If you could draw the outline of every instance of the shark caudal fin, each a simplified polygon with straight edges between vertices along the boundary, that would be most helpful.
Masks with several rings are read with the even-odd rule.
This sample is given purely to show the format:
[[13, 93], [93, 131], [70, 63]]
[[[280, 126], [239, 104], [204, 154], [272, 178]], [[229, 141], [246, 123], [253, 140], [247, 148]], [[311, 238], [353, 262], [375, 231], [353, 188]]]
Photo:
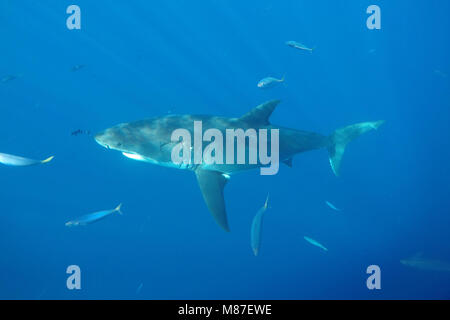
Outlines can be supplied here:
[[359, 123], [342, 128], [337, 130], [330, 136], [331, 142], [328, 148], [330, 164], [333, 171], [336, 176], [339, 176], [342, 157], [345, 151], [345, 148], [348, 143], [358, 137], [362, 134], [372, 130], [377, 130], [385, 121], [381, 119], [380, 121]]

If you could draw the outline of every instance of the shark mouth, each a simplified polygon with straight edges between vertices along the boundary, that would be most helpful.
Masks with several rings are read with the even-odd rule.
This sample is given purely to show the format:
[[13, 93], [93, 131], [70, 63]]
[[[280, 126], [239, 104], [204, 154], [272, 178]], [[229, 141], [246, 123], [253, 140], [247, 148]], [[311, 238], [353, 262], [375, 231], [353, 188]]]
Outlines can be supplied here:
[[95, 141], [100, 145], [105, 148], [109, 150], [110, 149], [109, 145], [102, 142], [96, 138], [95, 137]]

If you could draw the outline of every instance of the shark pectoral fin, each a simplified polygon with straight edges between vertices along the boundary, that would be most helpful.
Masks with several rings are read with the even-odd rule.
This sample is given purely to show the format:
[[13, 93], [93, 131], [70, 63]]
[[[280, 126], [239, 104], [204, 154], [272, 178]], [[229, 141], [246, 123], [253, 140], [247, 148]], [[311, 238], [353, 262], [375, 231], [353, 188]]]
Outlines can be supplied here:
[[197, 169], [195, 172], [203, 197], [209, 210], [212, 214], [217, 223], [226, 231], [229, 231], [228, 221], [227, 220], [223, 190], [225, 186], [228, 179], [222, 175], [222, 173], [215, 171], [211, 171], [207, 170]]

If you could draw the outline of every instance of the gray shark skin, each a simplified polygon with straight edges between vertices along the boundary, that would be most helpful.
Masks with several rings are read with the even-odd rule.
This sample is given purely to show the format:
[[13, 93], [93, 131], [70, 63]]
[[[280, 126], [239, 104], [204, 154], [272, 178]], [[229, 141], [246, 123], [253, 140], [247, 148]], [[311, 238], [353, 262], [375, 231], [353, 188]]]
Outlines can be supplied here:
[[[330, 136], [326, 136], [316, 133], [281, 127], [271, 124], [268, 119], [280, 101], [275, 100], [261, 104], [240, 118], [231, 118], [201, 115], [171, 115], [117, 125], [97, 134], [94, 139], [105, 148], [122, 152], [135, 159], [159, 165], [194, 171], [196, 175], [203, 196], [209, 210], [213, 215], [216, 221], [224, 230], [229, 231], [223, 194], [223, 190], [227, 182], [227, 177], [237, 172], [261, 167], [259, 160], [256, 164], [248, 164], [248, 141], [246, 145], [246, 164], [222, 164], [203, 164], [181, 165], [173, 163], [171, 159], [172, 148], [179, 142], [171, 142], [171, 136], [174, 130], [181, 128], [188, 130], [194, 138], [194, 121], [202, 121], [203, 132], [211, 128], [219, 129], [225, 138], [225, 129], [243, 129], [268, 130], [268, 146], [270, 146], [270, 129], [279, 129], [279, 161], [291, 166], [293, 156], [299, 153], [327, 147], [330, 157], [330, 164], [335, 175], [339, 175], [342, 158], [346, 144], [363, 133], [378, 128], [385, 121], [368, 122], [356, 124], [337, 130]], [[209, 144], [203, 141], [203, 149]]]

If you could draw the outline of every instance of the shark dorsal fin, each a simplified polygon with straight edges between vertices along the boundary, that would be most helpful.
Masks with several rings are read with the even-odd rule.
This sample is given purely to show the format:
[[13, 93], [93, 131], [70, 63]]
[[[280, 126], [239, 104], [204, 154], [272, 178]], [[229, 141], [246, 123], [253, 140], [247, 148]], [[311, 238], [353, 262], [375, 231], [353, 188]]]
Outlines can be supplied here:
[[253, 123], [263, 125], [270, 125], [269, 118], [276, 107], [280, 102], [280, 100], [273, 100], [262, 104], [256, 107], [250, 111], [240, 118], [240, 120], [250, 123]]

